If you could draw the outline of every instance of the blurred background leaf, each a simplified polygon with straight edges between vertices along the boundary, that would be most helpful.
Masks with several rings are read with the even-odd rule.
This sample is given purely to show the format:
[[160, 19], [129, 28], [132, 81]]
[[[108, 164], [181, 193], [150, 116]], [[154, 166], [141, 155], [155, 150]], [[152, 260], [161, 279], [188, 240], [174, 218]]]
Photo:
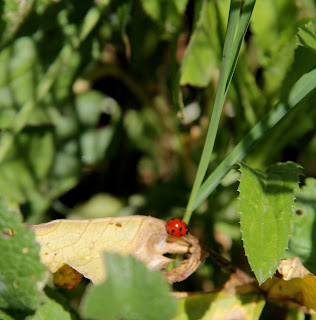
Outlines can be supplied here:
[[[88, 218], [114, 215], [145, 214], [164, 219], [182, 217], [194, 179], [204, 142], [217, 87], [228, 12], [229, 1], [190, 0], [166, 1], [88, 1], [18, 1], [5, 0], [0, 3], [0, 162], [0, 195], [22, 211], [25, 221], [36, 223], [63, 218]], [[245, 38], [220, 121], [213, 154], [210, 163], [209, 174], [217, 167], [262, 117], [289, 93], [298, 79], [315, 68], [316, 60], [312, 39], [316, 10], [314, 0], [257, 1], [250, 25]], [[316, 115], [315, 90], [284, 117], [246, 157], [246, 163], [263, 171], [276, 161], [294, 161], [304, 166], [306, 177], [316, 177]], [[239, 229], [237, 178], [236, 171], [231, 170], [209, 197], [198, 206], [190, 222], [190, 231], [242, 269], [250, 271], [243, 249]], [[174, 289], [184, 291], [211, 290], [224, 283], [228, 275], [207, 260], [188, 280], [174, 285]], [[304, 257], [307, 264], [312, 258], [312, 237], [313, 223], [303, 221], [303, 216], [296, 216], [298, 230], [293, 241], [300, 232], [299, 226], [303, 224], [305, 239], [299, 238], [305, 249], [292, 244], [290, 250]], [[77, 311], [86, 282], [76, 292], [68, 293], [50, 288], [49, 297], [64, 306], [69, 304]], [[298, 205], [308, 212], [306, 204], [297, 193]], [[55, 309], [55, 303], [47, 300], [42, 307]], [[311, 188], [307, 179], [307, 189]]]
[[313, 178], [305, 178], [305, 184], [302, 188], [296, 191], [296, 200], [294, 210], [293, 234], [290, 239], [289, 244], [289, 249], [286, 253], [288, 257], [298, 256], [305, 267], [314, 274], [316, 274], [315, 261], [316, 257], [315, 250], [315, 241], [314, 237], [315, 231], [316, 198], [316, 180]]

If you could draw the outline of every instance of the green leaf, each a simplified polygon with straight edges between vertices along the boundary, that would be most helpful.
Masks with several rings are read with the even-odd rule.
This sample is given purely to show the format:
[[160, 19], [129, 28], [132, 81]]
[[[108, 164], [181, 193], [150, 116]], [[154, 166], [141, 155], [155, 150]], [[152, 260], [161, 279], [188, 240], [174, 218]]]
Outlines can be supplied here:
[[295, 41], [295, 35], [297, 31], [297, 25], [292, 21], [297, 21], [300, 14], [300, 10], [295, 0], [266, 0], [264, 1], [257, 1], [255, 6], [251, 23], [252, 36], [252, 40], [256, 47], [256, 58], [263, 69], [263, 89], [268, 99], [272, 99], [272, 104], [276, 104], [276, 98], [279, 99], [280, 88], [294, 59]]
[[1, 31], [0, 42], [2, 46], [6, 42], [10, 40], [18, 30], [31, 10], [35, 1], [33, 0], [26, 0], [21, 3], [20, 1], [3, 0], [1, 4], [0, 27]]
[[41, 305], [36, 311], [34, 315], [26, 317], [26, 319], [24, 320], [54, 320], [58, 319], [67, 320], [71, 320], [72, 318], [69, 312], [65, 311], [61, 305], [53, 300], [46, 296], [44, 296], [44, 304]]
[[9, 315], [5, 313], [1, 310], [0, 311], [0, 319], [3, 320], [15, 320], [14, 318]]
[[68, 215], [68, 219], [90, 219], [108, 217], [113, 217], [117, 215], [119, 211], [123, 209], [124, 205], [121, 200], [110, 194], [102, 193], [95, 195], [87, 201], [76, 206]]
[[197, 208], [211, 193], [218, 185], [222, 180], [222, 179], [232, 168], [238, 161], [242, 160], [259, 141], [266, 136], [268, 132], [277, 125], [279, 121], [287, 115], [287, 113], [312, 92], [315, 92], [316, 84], [316, 68], [302, 75], [291, 88], [287, 96], [286, 96], [265, 115], [252, 129], [235, 147], [231, 153], [222, 161], [206, 180], [200, 188], [196, 199], [193, 208]]
[[10, 150], [10, 154], [6, 160], [0, 165], [0, 194], [4, 197], [19, 204], [29, 202], [32, 213], [39, 212], [47, 208], [49, 196], [48, 192], [49, 188], [46, 180], [51, 174], [51, 170], [54, 162], [55, 150], [52, 128], [32, 127], [19, 134], [16, 138], [14, 144]]
[[[64, 114], [55, 117], [55, 127], [46, 125], [28, 126], [15, 137], [15, 142], [10, 148], [7, 156], [0, 166], [0, 194], [5, 197], [19, 204], [27, 204], [31, 211], [24, 214], [30, 213], [33, 217], [28, 217], [28, 222], [36, 223], [43, 212], [48, 206], [51, 200], [75, 185], [81, 176], [82, 172], [82, 164], [89, 165], [94, 165], [101, 161], [108, 156], [108, 150], [115, 136], [117, 125], [121, 115], [120, 109], [115, 100], [93, 90], [78, 96], [75, 101], [75, 106], [64, 106]], [[104, 114], [110, 117], [110, 122], [99, 128], [99, 122]]]
[[[182, 63], [181, 70], [180, 85], [187, 85], [187, 84], [199, 87], [203, 87], [207, 86], [213, 76], [214, 70], [217, 65], [221, 47], [219, 31], [224, 28], [221, 24], [221, 21], [226, 21], [227, 19], [228, 6], [229, 2], [228, 1], [216, 2], [204, 0], [200, 12], [200, 16], [195, 29], [185, 53]], [[216, 15], [216, 7], [222, 8]]]
[[[7, 130], [6, 132], [2, 132], [0, 148], [0, 163], [4, 159], [11, 145], [14, 141], [14, 138], [29, 122], [30, 117], [32, 117], [34, 111], [37, 112], [37, 106], [48, 98], [50, 91], [56, 83], [63, 84], [63, 76], [69, 78], [63, 74], [62, 69], [66, 70], [68, 65], [71, 65], [73, 61], [78, 62], [77, 56], [79, 47], [86, 41], [89, 34], [91, 33], [98, 23], [102, 12], [108, 4], [108, 1], [99, 1], [97, 6], [93, 6], [87, 11], [76, 31], [71, 25], [69, 30], [63, 30], [67, 35], [67, 41], [62, 42], [63, 46], [60, 50], [58, 54], [54, 56], [54, 61], [49, 61], [49, 65], [45, 69], [46, 73], [42, 77], [32, 92], [31, 98], [25, 102], [11, 124], [12, 130]], [[60, 21], [57, 21], [62, 25], [67, 24], [68, 12], [64, 11], [58, 15]], [[65, 92], [62, 90], [58, 90], [58, 93]], [[37, 36], [41, 38], [41, 33]], [[39, 47], [44, 48], [43, 44]]]
[[[0, 68], [0, 115], [2, 119], [3, 114], [6, 114], [9, 121], [1, 121], [0, 126], [2, 128], [10, 128], [12, 121], [14, 118], [16, 113], [26, 101], [32, 98], [35, 90], [34, 85], [36, 76], [38, 79], [41, 75], [38, 60], [36, 53], [36, 45], [32, 39], [24, 37], [18, 39], [10, 46], [1, 51], [0, 56], [0, 64], [5, 67]], [[12, 117], [8, 118], [9, 114]]]
[[260, 315], [265, 304], [264, 297], [253, 292], [249, 293], [239, 293], [237, 286], [235, 294], [231, 294], [224, 291], [213, 293], [195, 293], [179, 300], [179, 310], [177, 316], [171, 320], [185, 320], [190, 319], [198, 320], [221, 319], [240, 319], [239, 315], [243, 314], [241, 319], [248, 320], [255, 320], [260, 318]]
[[154, 143], [162, 133], [161, 125], [157, 116], [153, 109], [145, 108], [139, 111], [133, 110], [129, 110], [125, 113], [123, 121], [124, 121], [124, 127], [131, 143], [141, 150], [148, 154], [152, 153], [152, 157], [157, 157], [157, 151], [155, 150], [160, 147]]
[[28, 312], [34, 310], [41, 300], [41, 289], [44, 284], [44, 280], [47, 270], [45, 266], [40, 262], [39, 255], [39, 247], [35, 240], [34, 232], [21, 224], [21, 218], [20, 214], [7, 208], [2, 200], [0, 203], [0, 250], [1, 254], [0, 265], [0, 309], [18, 310]]
[[182, 16], [184, 13], [188, 0], [173, 0], [175, 1], [163, 0], [158, 1], [156, 0], [141, 0], [141, 2], [145, 12], [155, 21], [164, 28], [167, 34], [170, 34], [176, 32], [182, 23]]
[[[88, 128], [80, 134], [80, 148], [82, 155], [82, 161], [87, 165], [95, 165], [103, 159], [114, 137], [115, 130], [121, 115], [120, 108], [114, 99], [107, 97], [100, 93], [95, 91], [90, 91], [77, 97], [76, 102], [76, 109], [79, 122], [81, 124]], [[107, 125], [103, 127], [97, 127], [102, 115], [106, 115], [111, 117], [111, 122]]]
[[315, 223], [316, 211], [316, 179], [312, 178], [306, 178], [304, 186], [295, 192], [296, 200], [294, 209], [295, 215], [294, 214], [293, 232], [289, 242], [289, 249], [286, 253], [287, 258], [295, 256], [299, 256], [300, 260], [308, 270], [314, 274], [316, 274], [316, 258], [315, 245], [316, 227]]
[[117, 5], [118, 3], [117, 13], [119, 21], [120, 28], [121, 34], [123, 37], [126, 36], [126, 26], [130, 17], [130, 14], [132, 6], [132, 1], [130, 0], [121, 0], [117, 1]]
[[266, 173], [255, 171], [242, 162], [240, 166], [241, 175], [239, 188], [240, 196], [241, 231], [245, 250], [250, 265], [256, 276], [260, 284], [273, 275], [279, 263], [280, 259], [284, 258], [285, 252], [288, 246], [288, 241], [292, 231], [292, 223], [293, 219], [292, 208], [294, 205], [294, 190], [298, 187], [301, 170], [300, 166], [291, 162], [275, 164], [269, 168]]
[[106, 281], [102, 284], [98, 286], [91, 286], [83, 299], [82, 314], [89, 319], [102, 319], [111, 320], [124, 319], [151, 320], [170, 319], [176, 314], [176, 299], [169, 295], [169, 286], [164, 279], [162, 273], [155, 271], [150, 271], [141, 263], [130, 256], [122, 257], [118, 255], [114, 255], [106, 254], [106, 263], [108, 275]]
[[296, 44], [301, 46], [315, 50], [316, 50], [316, 28], [312, 20], [308, 23], [304, 25], [306, 26], [299, 28], [299, 31], [296, 36]]
[[221, 115], [224, 105], [229, 86], [233, 76], [237, 62], [243, 40], [247, 30], [252, 13], [255, 4], [255, 0], [247, 0], [244, 2], [231, 2], [229, 13], [227, 29], [223, 51], [223, 57], [214, 104], [211, 120], [208, 127], [207, 134], [202, 153], [201, 158], [185, 213], [184, 220], [187, 224], [189, 222], [192, 214], [193, 206], [197, 197], [200, 188], [205, 176], [211, 158]]

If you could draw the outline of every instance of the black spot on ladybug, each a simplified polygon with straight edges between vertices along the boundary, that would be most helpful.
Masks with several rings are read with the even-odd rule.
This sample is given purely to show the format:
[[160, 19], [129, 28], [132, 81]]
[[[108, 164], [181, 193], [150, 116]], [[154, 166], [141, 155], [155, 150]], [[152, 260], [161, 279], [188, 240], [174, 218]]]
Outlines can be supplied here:
[[183, 220], [175, 218], [171, 218], [166, 224], [167, 233], [171, 234], [177, 237], [182, 237], [187, 234], [187, 226], [185, 222]]

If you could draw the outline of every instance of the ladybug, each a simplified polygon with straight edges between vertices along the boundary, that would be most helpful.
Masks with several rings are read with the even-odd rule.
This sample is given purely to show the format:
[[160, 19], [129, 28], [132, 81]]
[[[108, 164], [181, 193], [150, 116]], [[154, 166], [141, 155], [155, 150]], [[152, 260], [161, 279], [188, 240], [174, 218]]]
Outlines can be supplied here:
[[183, 220], [176, 218], [172, 218], [174, 219], [171, 219], [167, 222], [166, 227], [168, 233], [174, 236], [179, 237], [185, 236], [188, 232], [189, 231], [187, 226], [185, 222]]

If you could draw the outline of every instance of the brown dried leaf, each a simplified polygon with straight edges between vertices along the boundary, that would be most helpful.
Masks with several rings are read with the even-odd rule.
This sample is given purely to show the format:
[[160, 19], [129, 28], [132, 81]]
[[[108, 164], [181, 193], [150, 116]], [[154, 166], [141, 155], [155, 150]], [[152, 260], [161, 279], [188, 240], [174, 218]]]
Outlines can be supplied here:
[[65, 289], [71, 290], [77, 287], [83, 276], [83, 275], [74, 269], [65, 264], [54, 273], [53, 278], [54, 285], [58, 287], [67, 288]]
[[166, 233], [166, 221], [146, 216], [130, 216], [124, 217], [107, 218], [86, 220], [56, 220], [48, 223], [33, 226], [37, 240], [41, 246], [40, 256], [42, 261], [53, 274], [65, 264], [76, 270], [94, 283], [100, 283], [106, 278], [106, 272], [103, 260], [103, 252], [115, 253], [123, 255], [132, 255], [141, 261], [150, 269], [157, 270], [166, 268], [173, 260], [164, 256], [166, 254], [183, 254], [185, 258], [178, 267], [164, 272], [169, 283], [171, 283], [184, 280], [193, 273], [208, 254], [201, 247], [197, 238], [189, 234], [183, 237], [175, 237]]
[[268, 299], [274, 301], [281, 302], [293, 306], [299, 305], [305, 311], [312, 313], [316, 312], [316, 277], [304, 267], [298, 257], [285, 260], [281, 260], [280, 264], [278, 268], [278, 273], [275, 274], [272, 279], [268, 279], [261, 287], [266, 293]]

